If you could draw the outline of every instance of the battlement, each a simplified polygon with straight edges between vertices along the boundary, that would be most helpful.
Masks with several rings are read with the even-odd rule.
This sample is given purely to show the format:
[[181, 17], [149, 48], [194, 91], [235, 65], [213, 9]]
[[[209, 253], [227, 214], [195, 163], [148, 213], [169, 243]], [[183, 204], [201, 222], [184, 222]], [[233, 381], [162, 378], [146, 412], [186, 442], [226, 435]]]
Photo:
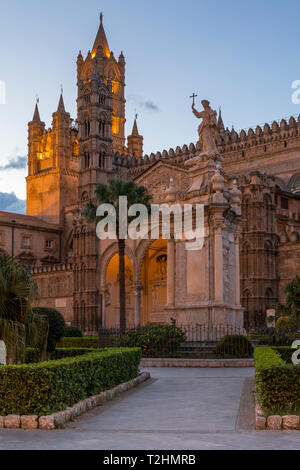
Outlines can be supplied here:
[[[296, 140], [296, 146], [300, 145], [300, 116], [292, 116], [288, 119], [283, 119], [262, 125], [257, 125], [255, 129], [251, 127], [238, 132], [233, 129], [220, 130], [217, 143], [220, 152], [225, 158], [224, 164], [246, 159], [249, 157], [255, 157], [266, 154], [275, 150], [278, 152], [283, 151], [292, 146], [291, 140]], [[165, 150], [138, 158], [125, 154], [115, 153], [113, 156], [113, 165], [117, 167], [128, 169], [132, 177], [144, 171], [158, 161], [164, 161], [175, 164], [181, 164], [195, 156], [201, 150], [198, 143], [196, 145], [192, 143], [188, 145], [179, 146], [174, 149]]]
[[48, 273], [71, 272], [73, 270], [72, 265], [72, 263], [67, 263], [65, 264], [61, 264], [44, 266], [32, 267], [31, 270], [31, 274], [34, 275]]

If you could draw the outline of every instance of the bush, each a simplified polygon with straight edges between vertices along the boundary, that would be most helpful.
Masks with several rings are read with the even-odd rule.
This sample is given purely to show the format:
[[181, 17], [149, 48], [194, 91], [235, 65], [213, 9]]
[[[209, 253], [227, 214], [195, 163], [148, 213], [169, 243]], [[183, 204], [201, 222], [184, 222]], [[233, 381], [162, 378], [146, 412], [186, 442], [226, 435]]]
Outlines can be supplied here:
[[65, 321], [61, 313], [54, 309], [42, 307], [33, 308], [33, 312], [47, 318], [49, 323], [49, 330], [47, 347], [47, 351], [50, 353], [55, 350], [57, 343], [64, 337], [65, 333], [66, 326]]
[[256, 379], [256, 387], [260, 403], [266, 414], [288, 414], [299, 413], [300, 405], [300, 367], [286, 364], [280, 355], [278, 351], [272, 348], [256, 348], [254, 356], [255, 357]]
[[226, 357], [237, 358], [248, 358], [253, 357], [254, 350], [252, 345], [248, 338], [244, 336], [240, 335], [229, 335], [224, 337], [223, 337], [216, 347], [215, 354], [218, 356], [226, 358]]
[[297, 329], [283, 328], [276, 328], [269, 331], [269, 346], [285, 346], [290, 347], [294, 341], [299, 339], [299, 332]]
[[278, 319], [276, 323], [276, 328], [279, 329], [291, 329], [296, 328], [296, 321], [294, 318], [287, 316], [283, 316], [279, 318]]
[[[76, 357], [85, 355], [96, 351], [95, 349], [75, 348], [59, 348], [57, 349], [51, 353], [51, 355], [50, 359], [53, 360], [58, 360], [70, 357]], [[105, 350], [100, 350], [103, 351]]]
[[59, 361], [51, 361], [32, 365], [12, 366], [6, 366], [0, 367], [0, 416], [5, 416], [10, 414], [43, 416], [64, 410], [85, 399], [133, 379], [138, 375], [141, 353], [140, 349], [113, 349], [109, 351], [98, 351], [79, 357], [63, 359]]
[[65, 337], [72, 338], [81, 338], [83, 337], [83, 333], [82, 332], [79, 328], [72, 326], [67, 326], [65, 330]]
[[92, 349], [98, 349], [99, 347], [99, 341], [98, 337], [94, 337], [72, 338], [66, 338], [66, 337], [61, 340], [57, 346], [59, 348], [75, 348], [79, 349], [83, 348]]
[[26, 364], [30, 364], [39, 363], [41, 359], [41, 350], [36, 348], [26, 348], [25, 358], [25, 362]]
[[119, 345], [123, 347], [140, 347], [142, 350], [142, 356], [148, 358], [164, 358], [171, 357], [177, 354], [180, 345], [186, 341], [186, 336], [185, 332], [176, 326], [175, 321], [171, 325], [165, 324], [150, 324], [145, 327], [138, 330], [133, 330], [128, 332], [120, 338], [120, 342]]

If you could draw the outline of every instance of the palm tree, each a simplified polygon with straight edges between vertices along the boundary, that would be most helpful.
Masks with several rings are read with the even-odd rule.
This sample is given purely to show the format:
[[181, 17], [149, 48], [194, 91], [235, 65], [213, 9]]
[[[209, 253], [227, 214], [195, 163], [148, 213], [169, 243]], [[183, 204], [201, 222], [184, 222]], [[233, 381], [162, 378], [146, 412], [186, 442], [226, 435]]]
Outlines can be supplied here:
[[24, 361], [26, 346], [37, 347], [44, 351], [47, 343], [48, 329], [48, 322], [44, 319], [33, 314], [31, 304], [37, 296], [37, 288], [35, 283], [31, 278], [28, 268], [4, 253], [0, 253], [0, 339], [4, 341], [8, 347], [8, 352], [10, 359], [17, 362]]
[[[99, 185], [95, 191], [95, 201], [88, 204], [83, 211], [83, 215], [89, 222], [94, 221], [98, 223], [102, 218], [96, 216], [98, 206], [102, 204], [110, 204], [115, 208], [116, 214], [116, 223], [118, 243], [119, 261], [119, 278], [120, 300], [120, 326], [121, 330], [126, 330], [126, 297], [125, 274], [125, 240], [119, 237], [120, 218], [119, 209], [119, 199], [122, 195], [127, 197], [129, 207], [135, 204], [141, 204], [147, 207], [148, 212], [150, 209], [150, 204], [152, 197], [146, 188], [141, 186], [136, 185], [133, 181], [125, 181], [118, 179], [113, 179], [108, 182], [108, 185]], [[131, 219], [129, 216], [127, 222], [127, 224]]]

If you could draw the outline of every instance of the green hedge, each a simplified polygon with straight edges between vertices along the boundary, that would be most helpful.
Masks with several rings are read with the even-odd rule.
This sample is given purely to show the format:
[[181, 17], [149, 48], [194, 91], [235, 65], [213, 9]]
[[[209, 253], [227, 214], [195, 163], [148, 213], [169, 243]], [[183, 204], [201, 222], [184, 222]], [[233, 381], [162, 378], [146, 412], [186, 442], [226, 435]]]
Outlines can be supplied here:
[[240, 335], [229, 335], [222, 338], [218, 344], [215, 350], [215, 354], [219, 357], [226, 358], [252, 358], [254, 350], [250, 342], [247, 337]]
[[142, 355], [146, 358], [161, 358], [176, 357], [179, 349], [180, 345], [186, 341], [186, 333], [181, 328], [177, 327], [173, 320], [172, 324], [150, 324], [138, 330], [129, 331], [123, 336], [119, 340], [118, 346], [123, 347], [140, 347], [142, 350]]
[[300, 407], [300, 366], [288, 365], [282, 358], [279, 352], [273, 348], [256, 348], [254, 352], [256, 373], [256, 387], [260, 403], [262, 407], [267, 414], [274, 414], [299, 413]]
[[132, 349], [113, 349], [109, 351], [97, 351], [80, 357], [70, 358], [30, 365], [14, 366], [0, 366], [0, 415], [5, 416], [11, 414], [45, 416], [63, 410], [79, 402], [84, 399], [110, 389], [137, 376], [141, 359], [141, 351], [137, 348]]
[[58, 348], [52, 353], [51, 354], [51, 360], [58, 360], [66, 358], [82, 356], [91, 353], [95, 353], [96, 351], [100, 351], [104, 352], [106, 350], [99, 350], [83, 348]]
[[32, 364], [40, 362], [41, 358], [41, 351], [40, 349], [32, 348], [26, 348], [25, 359], [26, 364]]
[[99, 347], [99, 341], [98, 337], [86, 337], [80, 338], [78, 337], [72, 338], [64, 337], [58, 345], [57, 343], [57, 348], [75, 348], [79, 349], [83, 348], [90, 349], [98, 349]]
[[290, 347], [273, 347], [272, 349], [277, 352], [284, 361], [288, 364], [292, 364], [292, 355], [294, 354], [295, 350], [294, 350]]

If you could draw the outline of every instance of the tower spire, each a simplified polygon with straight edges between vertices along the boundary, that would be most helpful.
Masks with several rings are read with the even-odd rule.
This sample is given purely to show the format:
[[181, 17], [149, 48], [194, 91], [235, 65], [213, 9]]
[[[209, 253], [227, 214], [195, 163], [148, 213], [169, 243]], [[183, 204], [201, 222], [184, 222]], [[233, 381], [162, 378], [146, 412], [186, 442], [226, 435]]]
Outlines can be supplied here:
[[57, 112], [62, 113], [66, 113], [64, 104], [63, 95], [63, 90], [61, 89], [60, 99], [59, 102], [57, 110]]
[[104, 54], [108, 59], [110, 56], [110, 50], [107, 39], [104, 29], [103, 24], [103, 14], [101, 11], [100, 16], [100, 25], [95, 41], [92, 51], [93, 54], [96, 54], [97, 52], [98, 47], [100, 46], [103, 48]]
[[41, 122], [39, 111], [38, 105], [39, 101], [37, 97], [37, 101], [36, 104], [33, 118], [32, 122]]

